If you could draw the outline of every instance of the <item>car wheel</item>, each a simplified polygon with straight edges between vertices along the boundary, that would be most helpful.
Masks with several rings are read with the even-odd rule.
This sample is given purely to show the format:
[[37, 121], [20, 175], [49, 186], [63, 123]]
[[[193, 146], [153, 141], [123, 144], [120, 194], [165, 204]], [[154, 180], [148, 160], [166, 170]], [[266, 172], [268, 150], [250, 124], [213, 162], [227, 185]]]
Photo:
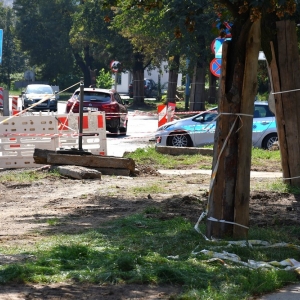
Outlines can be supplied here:
[[272, 133], [268, 135], [263, 139], [262, 146], [263, 149], [270, 149], [272, 146], [274, 142], [278, 141], [278, 137], [276, 133]]
[[188, 134], [174, 133], [172, 135], [168, 137], [167, 141], [167, 145], [169, 146], [180, 147], [188, 147], [192, 146], [192, 141], [189, 135]]
[[127, 133], [128, 120], [127, 122], [126, 120], [126, 127], [121, 127], [120, 130], [120, 135], [126, 135]]

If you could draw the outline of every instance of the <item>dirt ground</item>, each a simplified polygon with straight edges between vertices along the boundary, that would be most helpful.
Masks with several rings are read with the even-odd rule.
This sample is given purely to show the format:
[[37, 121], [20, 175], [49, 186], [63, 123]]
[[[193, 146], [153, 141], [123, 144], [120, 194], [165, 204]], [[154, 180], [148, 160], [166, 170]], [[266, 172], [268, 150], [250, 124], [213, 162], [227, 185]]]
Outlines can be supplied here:
[[[137, 166], [140, 170], [140, 175], [135, 177], [109, 176], [102, 176], [101, 180], [76, 180], [68, 178], [57, 179], [50, 175], [43, 179], [30, 184], [22, 184], [15, 182], [8, 182], [0, 183], [0, 203], [1, 207], [0, 230], [0, 247], [4, 248], [23, 244], [32, 244], [47, 235], [80, 232], [87, 229], [96, 228], [106, 221], [142, 211], [148, 206], [155, 206], [161, 208], [161, 213], [154, 217], [163, 218], [172, 218], [176, 216], [183, 216], [194, 224], [206, 206], [210, 179], [208, 175], [161, 175], [150, 166]], [[129, 299], [167, 299], [180, 291], [179, 287], [170, 286], [120, 285], [115, 286], [81, 285], [70, 283], [62, 284], [40, 285], [31, 284], [25, 285], [18, 284], [0, 285], [0, 299], [102, 299], [106, 300]], [[250, 225], [269, 226], [281, 224], [300, 224], [300, 218], [293, 206], [293, 201], [300, 201], [299, 197], [292, 194], [268, 192], [262, 190], [263, 185], [275, 179], [267, 178], [251, 178]], [[159, 184], [163, 182], [164, 192], [151, 194], [142, 192], [136, 193], [133, 188]], [[5, 256], [0, 254], [0, 264], [5, 264], [24, 259], [24, 257], [12, 256]], [[255, 171], [280, 171], [280, 165], [269, 165], [265, 167], [258, 167]], [[49, 219], [59, 219], [61, 225], [55, 226], [49, 225]], [[0, 176], [6, 173], [20, 172], [22, 170], [1, 170]]]

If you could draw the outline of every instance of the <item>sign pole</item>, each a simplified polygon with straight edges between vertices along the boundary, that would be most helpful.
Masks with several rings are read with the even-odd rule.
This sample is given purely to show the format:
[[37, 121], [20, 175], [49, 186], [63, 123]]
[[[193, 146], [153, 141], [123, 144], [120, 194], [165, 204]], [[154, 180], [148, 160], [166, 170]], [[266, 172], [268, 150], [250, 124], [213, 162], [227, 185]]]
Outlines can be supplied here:
[[2, 64], [2, 55], [3, 41], [3, 29], [0, 29], [0, 64]]
[[79, 113], [79, 129], [78, 146], [78, 150], [80, 151], [84, 150], [82, 148], [82, 142], [83, 124], [83, 109], [84, 91], [84, 87], [83, 78], [81, 78], [80, 83], [80, 96]]
[[118, 72], [115, 72], [115, 90], [117, 93], [117, 85], [118, 77], [117, 79], [118, 75]]

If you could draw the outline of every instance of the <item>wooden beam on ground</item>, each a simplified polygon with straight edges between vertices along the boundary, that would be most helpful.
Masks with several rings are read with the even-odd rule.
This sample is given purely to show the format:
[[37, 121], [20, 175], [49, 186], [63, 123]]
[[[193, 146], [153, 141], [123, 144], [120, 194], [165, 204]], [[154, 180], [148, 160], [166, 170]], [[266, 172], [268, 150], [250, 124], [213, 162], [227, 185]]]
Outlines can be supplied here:
[[135, 163], [132, 159], [128, 158], [110, 157], [105, 156], [89, 155], [79, 155], [59, 154], [55, 154], [49, 153], [47, 156], [47, 164], [68, 165], [73, 165], [89, 167], [98, 168], [104, 168], [123, 169], [127, 169], [134, 172], [135, 168]]
[[135, 171], [135, 163], [133, 159], [129, 158], [123, 158], [110, 156], [90, 155], [65, 154], [50, 150], [35, 148], [33, 156], [35, 163], [39, 164], [62, 165], [81, 166], [85, 167], [92, 168], [99, 171], [104, 175], [117, 175], [124, 176], [133, 175]]

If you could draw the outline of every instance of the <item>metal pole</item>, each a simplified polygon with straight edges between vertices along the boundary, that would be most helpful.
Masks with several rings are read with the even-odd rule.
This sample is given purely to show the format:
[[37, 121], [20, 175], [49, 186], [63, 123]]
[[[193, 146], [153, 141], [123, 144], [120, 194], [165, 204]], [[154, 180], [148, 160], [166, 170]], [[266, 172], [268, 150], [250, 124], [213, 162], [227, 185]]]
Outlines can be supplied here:
[[9, 91], [7, 90], [3, 90], [3, 116], [8, 116], [10, 115], [9, 106]]
[[80, 81], [80, 96], [79, 113], [79, 135], [78, 146], [78, 150], [80, 151], [84, 150], [82, 148], [82, 142], [83, 124], [83, 109], [84, 91], [84, 85], [83, 78], [81, 78]]
[[116, 93], [117, 91], [117, 87], [118, 77], [117, 79], [118, 75], [118, 73], [116, 70], [115, 75], [115, 87], [114, 88]]

